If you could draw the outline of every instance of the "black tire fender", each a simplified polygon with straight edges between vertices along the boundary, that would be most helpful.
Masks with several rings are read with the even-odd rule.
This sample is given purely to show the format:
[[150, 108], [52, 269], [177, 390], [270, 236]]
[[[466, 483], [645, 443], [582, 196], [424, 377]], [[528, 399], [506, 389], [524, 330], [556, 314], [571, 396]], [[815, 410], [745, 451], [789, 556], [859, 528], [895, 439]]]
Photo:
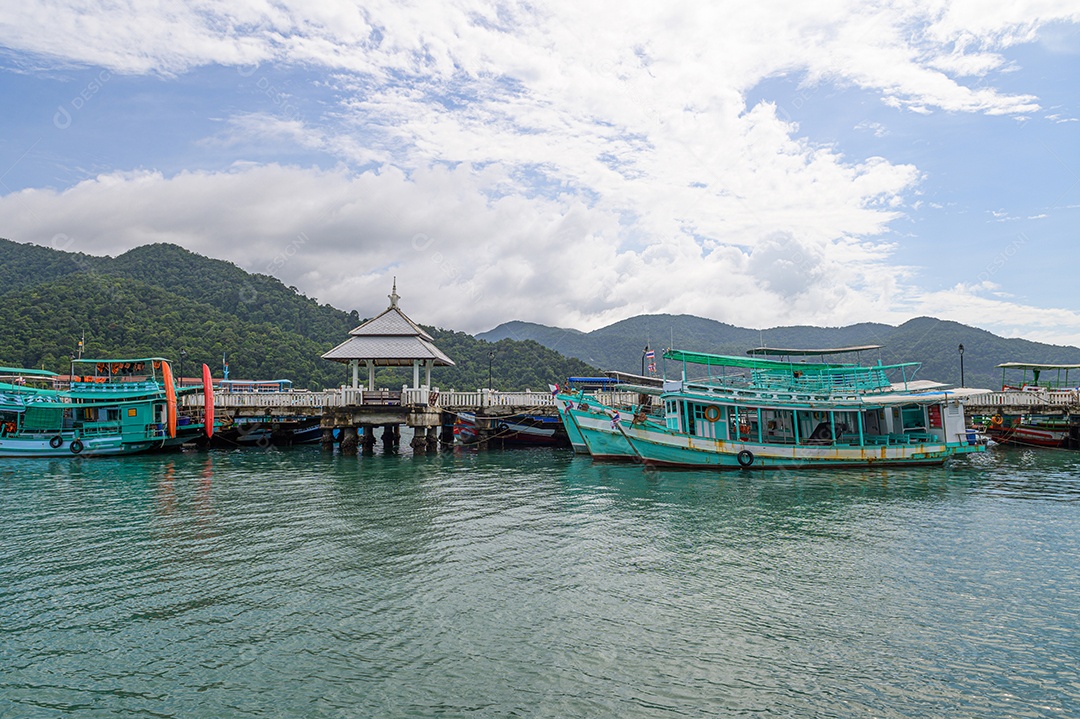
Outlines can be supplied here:
[[754, 462], [755, 458], [752, 452], [744, 449], [737, 454], [736, 458], [739, 465], [744, 468], [749, 468]]

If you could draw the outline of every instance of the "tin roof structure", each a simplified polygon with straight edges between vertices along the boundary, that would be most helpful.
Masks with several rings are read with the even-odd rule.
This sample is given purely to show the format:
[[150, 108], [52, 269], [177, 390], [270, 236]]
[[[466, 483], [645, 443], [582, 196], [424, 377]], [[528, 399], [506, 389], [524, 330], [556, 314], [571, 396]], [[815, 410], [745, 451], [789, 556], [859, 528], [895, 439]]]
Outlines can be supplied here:
[[397, 305], [400, 296], [396, 293], [396, 280], [390, 297], [390, 306], [381, 314], [365, 322], [351, 331], [349, 338], [323, 355], [324, 359], [345, 363], [355, 360], [362, 362], [371, 361], [376, 367], [410, 366], [416, 361], [433, 361], [433, 366], [454, 366], [454, 362], [434, 345], [433, 338], [403, 313]]

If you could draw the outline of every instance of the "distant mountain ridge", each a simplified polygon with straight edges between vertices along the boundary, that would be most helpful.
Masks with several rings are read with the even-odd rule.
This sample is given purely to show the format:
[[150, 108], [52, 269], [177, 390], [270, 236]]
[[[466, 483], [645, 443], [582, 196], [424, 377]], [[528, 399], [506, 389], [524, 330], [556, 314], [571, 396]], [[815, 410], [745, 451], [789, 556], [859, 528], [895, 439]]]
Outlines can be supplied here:
[[[320, 388], [336, 386], [349, 380], [346, 366], [321, 359], [322, 354], [348, 337], [348, 332], [363, 321], [357, 311], [346, 312], [308, 298], [273, 277], [247, 272], [229, 262], [208, 258], [170, 244], [142, 245], [114, 258], [86, 255], [0, 239], [0, 365], [44, 368], [64, 373], [84, 331], [87, 355], [101, 357], [165, 356], [178, 364], [183, 350], [189, 376], [204, 362], [219, 376], [223, 354], [227, 355], [233, 379], [292, 379], [298, 387]], [[504, 390], [541, 389], [570, 375], [596, 373], [595, 368], [547, 349], [537, 342], [505, 340], [492, 344], [465, 333], [422, 325], [457, 365], [433, 370], [433, 383], [442, 388], [475, 389], [489, 384]], [[411, 371], [380, 369], [375, 376], [380, 387], [394, 387], [411, 381]]]
[[[964, 385], [1000, 389], [1002, 374], [995, 366], [1008, 360], [1061, 364], [1080, 363], [1080, 348], [1003, 338], [981, 329], [928, 317], [915, 318], [898, 326], [876, 323], [863, 323], [842, 327], [785, 326], [761, 330], [739, 327], [693, 315], [639, 315], [590, 332], [517, 321], [505, 323], [475, 336], [490, 341], [503, 339], [530, 340], [603, 369], [639, 373], [646, 343], [656, 352], [658, 364], [664, 348], [671, 346], [692, 351], [743, 356], [749, 348], [764, 346], [779, 348], [831, 348], [872, 344], [884, 347], [861, 359], [889, 364], [912, 361], [923, 363], [916, 377], [960, 385], [960, 344], [964, 345]], [[1080, 372], [1076, 372], [1076, 384], [1080, 384]]]

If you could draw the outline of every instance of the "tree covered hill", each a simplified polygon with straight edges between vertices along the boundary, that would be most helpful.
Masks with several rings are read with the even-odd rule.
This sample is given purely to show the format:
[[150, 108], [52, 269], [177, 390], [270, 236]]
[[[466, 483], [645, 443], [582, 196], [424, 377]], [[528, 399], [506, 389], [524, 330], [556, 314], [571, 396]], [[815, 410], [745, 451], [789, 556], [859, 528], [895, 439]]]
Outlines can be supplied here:
[[[347, 338], [349, 331], [363, 321], [358, 314], [323, 305], [267, 275], [249, 273], [228, 262], [206, 258], [171, 244], [141, 246], [115, 258], [71, 253], [0, 239], [0, 321], [5, 331], [0, 334], [0, 363], [66, 372], [80, 336], [86, 335], [85, 357], [164, 356], [179, 364], [181, 350], [186, 351], [185, 370], [190, 376], [204, 362], [220, 377], [222, 354], [228, 357], [231, 378], [256, 379], [290, 378], [299, 387], [321, 388], [340, 385], [350, 380], [346, 366], [321, 359], [321, 354]], [[597, 373], [595, 369], [576, 359], [567, 358], [533, 341], [484, 342], [464, 333], [425, 327], [439, 345], [458, 365], [433, 370], [433, 383], [443, 388], [472, 389], [487, 386], [490, 366], [493, 387], [506, 390], [543, 389], [572, 375]], [[411, 381], [411, 371], [379, 370], [376, 380], [381, 387], [394, 387]]]
[[[685, 315], [641, 315], [587, 333], [522, 322], [507, 323], [477, 336], [490, 341], [508, 339], [533, 339], [568, 356], [575, 357], [604, 369], [640, 373], [643, 350], [648, 343], [660, 355], [663, 348], [672, 346], [693, 351], [739, 355], [754, 347], [821, 348], [874, 344], [883, 346], [882, 350], [864, 355], [863, 361], [882, 361], [887, 364], [914, 361], [923, 363], [916, 378], [960, 384], [959, 345], [964, 344], [964, 385], [994, 389], [1000, 387], [1002, 375], [995, 365], [1010, 361], [1080, 364], [1080, 349], [1000, 337], [986, 331], [954, 322], [925, 317], [913, 319], [899, 326], [871, 323], [831, 328], [803, 326], [779, 327], [763, 330], [742, 328], [708, 319]], [[1074, 380], [1080, 384], [1080, 371]]]

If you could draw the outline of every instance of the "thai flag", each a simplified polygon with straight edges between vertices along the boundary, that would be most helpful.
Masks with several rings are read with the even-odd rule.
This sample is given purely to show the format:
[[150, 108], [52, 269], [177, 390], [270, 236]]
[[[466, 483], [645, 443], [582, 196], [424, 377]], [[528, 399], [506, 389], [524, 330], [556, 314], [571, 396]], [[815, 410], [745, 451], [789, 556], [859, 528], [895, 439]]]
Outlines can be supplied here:
[[612, 427], [614, 429], [618, 429], [619, 424], [620, 420], [620, 414], [618, 411], [614, 411], [611, 417]]
[[655, 358], [655, 354], [653, 350], [649, 349], [645, 352], [645, 359], [651, 363]]

